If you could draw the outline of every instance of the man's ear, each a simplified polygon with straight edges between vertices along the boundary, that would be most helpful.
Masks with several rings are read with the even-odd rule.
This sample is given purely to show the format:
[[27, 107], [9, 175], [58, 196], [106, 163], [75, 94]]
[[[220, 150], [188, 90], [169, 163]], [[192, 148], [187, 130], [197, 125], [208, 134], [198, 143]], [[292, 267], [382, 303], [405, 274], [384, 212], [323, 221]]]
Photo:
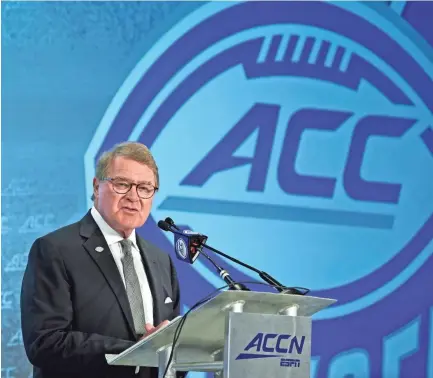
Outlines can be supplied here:
[[98, 179], [95, 177], [94, 176], [93, 183], [93, 199], [97, 198], [98, 196], [99, 184], [100, 184]]

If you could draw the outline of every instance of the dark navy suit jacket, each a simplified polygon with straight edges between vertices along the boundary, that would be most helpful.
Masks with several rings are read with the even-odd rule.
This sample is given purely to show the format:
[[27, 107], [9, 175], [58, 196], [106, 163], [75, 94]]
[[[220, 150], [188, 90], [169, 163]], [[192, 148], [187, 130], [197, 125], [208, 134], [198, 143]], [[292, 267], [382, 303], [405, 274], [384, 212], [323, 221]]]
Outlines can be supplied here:
[[[133, 378], [157, 378], [157, 368], [140, 368], [139, 374], [135, 375], [135, 367], [108, 366], [104, 354], [117, 354], [131, 346], [137, 341], [139, 335], [135, 334], [131, 312], [124, 285], [114, 259], [102, 233], [89, 211], [81, 221], [55, 231], [35, 241], [29, 254], [28, 264], [23, 279], [21, 295], [21, 322], [24, 345], [28, 358], [34, 366], [34, 378]], [[165, 319], [171, 320], [179, 314], [179, 286], [174, 266], [169, 256], [137, 235], [137, 243], [141, 253], [153, 298], [155, 326]], [[95, 251], [97, 247], [103, 247], [103, 252]], [[164, 303], [167, 297], [171, 298], [172, 302]]]

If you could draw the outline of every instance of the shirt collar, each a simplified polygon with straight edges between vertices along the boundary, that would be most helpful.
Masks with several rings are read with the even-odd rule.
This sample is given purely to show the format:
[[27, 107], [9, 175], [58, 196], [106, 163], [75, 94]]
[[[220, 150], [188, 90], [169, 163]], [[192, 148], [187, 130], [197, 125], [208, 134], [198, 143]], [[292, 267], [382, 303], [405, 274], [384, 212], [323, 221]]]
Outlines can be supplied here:
[[[124, 239], [121, 235], [108, 224], [96, 208], [93, 206], [91, 210], [91, 214], [101, 231], [109, 247], [110, 246], [119, 242]], [[136, 233], [134, 229], [128, 238], [136, 249], [139, 250], [136, 240]]]

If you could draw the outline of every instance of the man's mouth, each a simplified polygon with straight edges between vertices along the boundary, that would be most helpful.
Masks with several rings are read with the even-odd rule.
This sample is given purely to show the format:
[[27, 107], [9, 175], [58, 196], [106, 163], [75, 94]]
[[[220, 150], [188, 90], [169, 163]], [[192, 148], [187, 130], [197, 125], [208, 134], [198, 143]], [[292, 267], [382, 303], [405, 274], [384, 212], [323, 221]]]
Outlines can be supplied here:
[[138, 212], [138, 209], [126, 207], [121, 208], [125, 211], [130, 212]]

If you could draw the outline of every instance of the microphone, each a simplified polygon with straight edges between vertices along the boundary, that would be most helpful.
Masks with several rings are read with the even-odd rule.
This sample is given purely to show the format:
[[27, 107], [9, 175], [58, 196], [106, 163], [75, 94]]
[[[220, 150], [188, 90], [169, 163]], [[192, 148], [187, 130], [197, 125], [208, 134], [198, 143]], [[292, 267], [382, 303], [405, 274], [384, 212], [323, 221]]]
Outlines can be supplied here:
[[158, 227], [165, 231], [171, 231], [171, 229], [170, 224], [166, 221], [160, 220], [157, 225], [158, 225]]
[[[206, 244], [202, 246], [212, 251], [250, 270], [255, 272], [266, 282], [271, 285], [275, 287], [276, 290], [284, 294], [304, 295], [304, 293], [296, 288], [292, 287], [287, 287], [282, 284], [269, 274], [254, 267], [241, 261], [226, 254]], [[170, 218], [165, 218], [170, 220], [174, 226], [174, 221]]]
[[[216, 269], [221, 277], [229, 286], [231, 290], [240, 290], [249, 291], [249, 289], [244, 285], [234, 281], [226, 270], [222, 268], [202, 250], [208, 237], [207, 236], [190, 230], [174, 231], [172, 228], [180, 229], [174, 225], [174, 223], [169, 217], [164, 221], [160, 220], [158, 223], [158, 227], [165, 231], [173, 232], [175, 239], [174, 243], [176, 256], [181, 261], [193, 264], [200, 254], [203, 254], [212, 264]], [[171, 220], [172, 224], [166, 220]]]
[[175, 224], [173, 220], [169, 217], [168, 216], [165, 220], [165, 222], [166, 222], [172, 227], [179, 231], [181, 230], [175, 225]]

